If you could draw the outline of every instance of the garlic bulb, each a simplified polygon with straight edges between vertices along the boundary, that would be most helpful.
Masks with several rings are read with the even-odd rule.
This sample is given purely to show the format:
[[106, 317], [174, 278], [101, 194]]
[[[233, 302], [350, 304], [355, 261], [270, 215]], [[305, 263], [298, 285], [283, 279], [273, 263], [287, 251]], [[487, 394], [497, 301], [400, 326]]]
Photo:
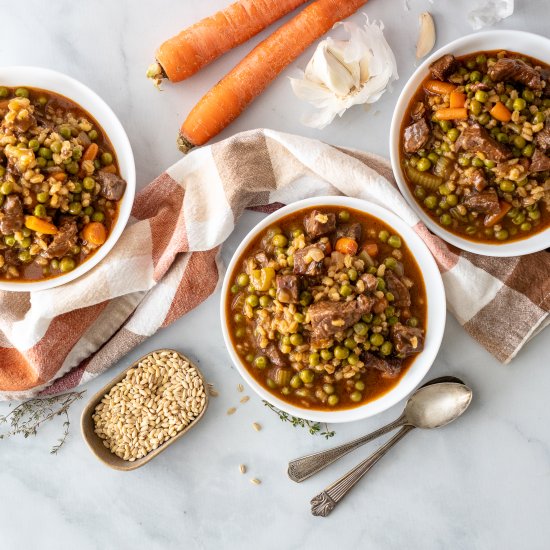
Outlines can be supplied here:
[[319, 44], [301, 79], [291, 78], [291, 86], [296, 96], [312, 104], [318, 110], [302, 118], [302, 122], [308, 126], [321, 129], [328, 125], [337, 115], [341, 116], [350, 107], [357, 104], [374, 103], [381, 97], [393, 80], [398, 78], [395, 57], [383, 34], [383, 23], [369, 23], [368, 16], [363, 28], [351, 22], [340, 23], [350, 35], [349, 40], [336, 40], [329, 37]]

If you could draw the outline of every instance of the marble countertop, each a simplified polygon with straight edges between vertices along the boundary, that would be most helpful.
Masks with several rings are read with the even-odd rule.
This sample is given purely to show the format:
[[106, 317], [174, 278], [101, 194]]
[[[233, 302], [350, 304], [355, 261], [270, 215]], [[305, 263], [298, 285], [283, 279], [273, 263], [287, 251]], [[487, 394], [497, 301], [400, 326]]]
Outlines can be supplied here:
[[[548, 331], [535, 338], [509, 366], [501, 366], [449, 317], [443, 344], [429, 377], [452, 373], [465, 379], [476, 392], [471, 409], [459, 422], [434, 432], [415, 431], [386, 456], [326, 520], [310, 516], [309, 499], [382, 443], [369, 444], [300, 486], [288, 480], [285, 472], [288, 459], [344, 441], [377, 428], [400, 414], [401, 404], [373, 419], [334, 427], [336, 435], [330, 442], [282, 422], [252, 394], [249, 402], [240, 406], [237, 386], [241, 381], [224, 348], [218, 321], [218, 294], [194, 311], [144, 343], [110, 371], [86, 386], [88, 397], [128, 363], [153, 348], [175, 347], [193, 356], [221, 394], [211, 404], [200, 426], [144, 468], [127, 474], [108, 469], [90, 454], [79, 433], [79, 416], [84, 403], [72, 406], [70, 438], [57, 457], [47, 452], [62, 430], [57, 420], [44, 427], [36, 438], [0, 441], [0, 546], [4, 549], [166, 549], [177, 548], [300, 549], [359, 548], [386, 549], [547, 549], [550, 542], [550, 432], [548, 428], [550, 375]], [[180, 157], [174, 142], [181, 121], [200, 96], [251, 48], [247, 43], [187, 81], [158, 92], [143, 77], [157, 45], [187, 25], [224, 6], [228, 0], [208, 0], [196, 3], [172, 0], [56, 1], [29, 0], [21, 4], [8, 3], [2, 11], [3, 31], [0, 37], [0, 63], [44, 66], [62, 71], [89, 85], [110, 104], [125, 126], [135, 152], [140, 188]], [[471, 31], [464, 15], [481, 0], [430, 3], [426, 0], [373, 0], [364, 8], [371, 18], [383, 19], [388, 39], [397, 56], [400, 81], [368, 113], [357, 107], [323, 131], [304, 128], [298, 121], [305, 106], [292, 95], [287, 77], [304, 67], [313, 49], [302, 55], [220, 138], [260, 125], [314, 137], [336, 144], [388, 154], [386, 135], [398, 93], [415, 66], [414, 52], [418, 14], [427, 9], [435, 15], [439, 46]], [[547, 1], [517, 2], [516, 15], [496, 26], [548, 34], [547, 20], [541, 16]], [[226, 261], [246, 231], [261, 217], [248, 213], [222, 251]], [[241, 462], [250, 468], [246, 476], [238, 473]], [[226, 409], [238, 404], [237, 414], [226, 416]], [[259, 434], [251, 428], [252, 421], [264, 426]], [[262, 479], [260, 487], [249, 483], [252, 476]]]

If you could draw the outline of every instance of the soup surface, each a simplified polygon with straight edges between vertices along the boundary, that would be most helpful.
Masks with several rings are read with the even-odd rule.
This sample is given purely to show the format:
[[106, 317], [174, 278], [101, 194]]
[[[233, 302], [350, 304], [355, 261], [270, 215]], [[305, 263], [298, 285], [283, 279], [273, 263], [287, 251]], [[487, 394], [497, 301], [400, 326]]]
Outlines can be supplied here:
[[425, 287], [417, 263], [401, 237], [379, 219], [355, 210], [323, 206], [293, 213], [266, 230], [251, 243], [240, 257], [231, 276], [233, 284], [226, 298], [227, 317], [230, 321], [229, 331], [236, 350], [252, 376], [269, 391], [282, 399], [299, 407], [317, 409], [340, 409], [354, 407], [375, 399], [394, 387], [423, 347], [426, 313]]
[[105, 242], [116, 221], [119, 204], [127, 184], [120, 176], [115, 154], [107, 136], [94, 119], [78, 105], [65, 97], [45, 90], [26, 88], [8, 88], [0, 86], [0, 280], [37, 280], [49, 278], [71, 271], [88, 258]]
[[430, 66], [430, 72], [410, 102], [401, 130], [401, 159], [406, 180], [419, 205], [438, 224], [450, 231], [470, 240], [495, 244], [526, 238], [548, 227], [550, 222], [550, 99], [549, 66], [537, 60], [507, 51], [487, 51], [456, 58], [448, 53]]

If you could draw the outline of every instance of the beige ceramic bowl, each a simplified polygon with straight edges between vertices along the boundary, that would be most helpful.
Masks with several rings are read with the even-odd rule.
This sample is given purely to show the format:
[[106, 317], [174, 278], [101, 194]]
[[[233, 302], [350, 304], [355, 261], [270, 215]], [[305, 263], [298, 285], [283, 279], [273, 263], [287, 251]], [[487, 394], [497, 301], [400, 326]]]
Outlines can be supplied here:
[[[126, 368], [94, 395], [87, 404], [82, 413], [81, 418], [81, 429], [83, 437], [88, 446], [94, 455], [102, 462], [106, 465], [114, 469], [124, 471], [128, 471], [136, 469], [144, 465], [165, 450], [177, 440], [183, 436], [199, 422], [207, 409], [209, 400], [207, 384], [202, 374], [197, 366], [188, 358], [176, 350], [168, 349], [160, 349], [149, 352]], [[104, 446], [103, 441], [94, 431], [94, 423], [92, 417], [96, 407], [102, 399], [111, 389], [115, 385], [125, 377], [127, 372], [152, 353], [159, 353], [161, 352], [175, 352], [195, 368], [204, 385], [206, 398], [204, 408], [196, 418], [186, 427], [176, 435], [148, 454], [144, 457], [131, 462], [123, 459], [112, 453], [108, 448]]]

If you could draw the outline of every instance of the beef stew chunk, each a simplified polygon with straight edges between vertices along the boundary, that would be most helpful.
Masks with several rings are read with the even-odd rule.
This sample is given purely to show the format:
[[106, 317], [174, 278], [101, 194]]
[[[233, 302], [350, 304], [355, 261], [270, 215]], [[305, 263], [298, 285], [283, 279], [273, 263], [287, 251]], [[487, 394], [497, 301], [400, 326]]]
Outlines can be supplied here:
[[22, 229], [24, 221], [23, 207], [19, 197], [15, 195], [8, 195], [4, 204], [3, 209], [0, 213], [0, 233], [3, 235], [10, 235]]
[[393, 294], [394, 298], [393, 305], [400, 307], [408, 307], [411, 305], [411, 301], [410, 294], [408, 289], [398, 276], [389, 268], [386, 273], [386, 284], [390, 292]]
[[507, 160], [512, 157], [512, 153], [508, 148], [491, 137], [487, 130], [478, 124], [473, 124], [465, 129], [460, 136], [456, 144], [458, 150], [461, 148], [470, 152], [481, 152], [493, 161], [498, 162]]
[[539, 149], [535, 149], [535, 150], [531, 160], [530, 166], [529, 168], [531, 172], [541, 172], [550, 170], [550, 158]]
[[487, 72], [492, 81], [496, 82], [507, 81], [514, 81], [536, 90], [540, 90], [544, 87], [540, 72], [530, 65], [520, 59], [502, 58], [488, 68]]
[[463, 204], [469, 209], [474, 212], [487, 213], [497, 213], [500, 208], [497, 193], [492, 189], [485, 191], [471, 194], [464, 199]]
[[395, 358], [389, 359], [378, 357], [368, 352], [364, 352], [362, 357], [366, 367], [375, 369], [381, 371], [384, 377], [393, 378], [397, 376], [401, 372], [402, 366], [402, 360]]
[[457, 59], [451, 54], [446, 54], [437, 60], [433, 62], [430, 66], [430, 73], [433, 78], [443, 81], [447, 79], [450, 75], [454, 73], [458, 67]]
[[63, 218], [59, 225], [57, 233], [48, 247], [42, 254], [43, 257], [48, 259], [61, 258], [69, 253], [73, 247], [77, 244], [77, 224], [75, 220], [70, 218]]
[[422, 351], [424, 342], [424, 331], [419, 328], [407, 326], [399, 322], [393, 325], [391, 333], [394, 347], [399, 357], [404, 358], [416, 353]]
[[426, 120], [423, 118], [406, 127], [404, 134], [404, 148], [407, 153], [414, 153], [425, 147], [429, 140], [430, 136], [430, 130]]
[[97, 176], [98, 181], [100, 185], [100, 194], [107, 199], [113, 201], [117, 201], [121, 199], [126, 189], [126, 181], [116, 174], [100, 171]]
[[336, 216], [332, 213], [323, 213], [317, 210], [313, 210], [311, 213], [304, 217], [304, 227], [308, 237], [313, 239], [330, 233], [335, 230], [336, 224]]
[[277, 300], [282, 303], [298, 303], [299, 299], [299, 280], [296, 275], [289, 274], [285, 275], [278, 275], [276, 278], [276, 283], [277, 287], [276, 296]]

